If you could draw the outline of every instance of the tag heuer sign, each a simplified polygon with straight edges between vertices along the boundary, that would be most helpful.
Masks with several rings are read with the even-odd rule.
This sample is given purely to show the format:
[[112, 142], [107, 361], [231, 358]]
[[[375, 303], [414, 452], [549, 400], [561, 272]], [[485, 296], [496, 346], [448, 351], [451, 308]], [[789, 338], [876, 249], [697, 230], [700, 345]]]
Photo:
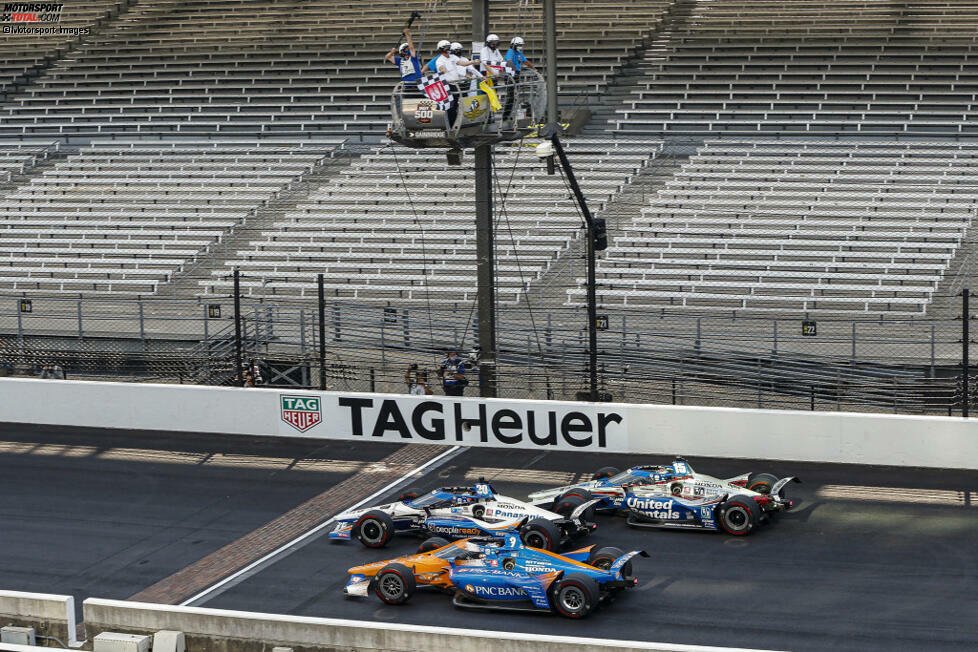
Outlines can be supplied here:
[[281, 419], [300, 432], [305, 431], [321, 422], [322, 418], [320, 401], [319, 397], [281, 395]]

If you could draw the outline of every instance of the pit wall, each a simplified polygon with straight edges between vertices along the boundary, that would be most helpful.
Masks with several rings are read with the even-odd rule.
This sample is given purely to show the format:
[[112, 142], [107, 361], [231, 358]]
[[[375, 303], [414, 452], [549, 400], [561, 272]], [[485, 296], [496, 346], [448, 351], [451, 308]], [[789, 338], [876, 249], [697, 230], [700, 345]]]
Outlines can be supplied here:
[[0, 591], [0, 624], [35, 628], [37, 635], [54, 638], [69, 646], [77, 646], [74, 599], [70, 596], [22, 592], [18, 591]]
[[945, 468], [978, 469], [978, 422], [963, 418], [677, 406], [466, 398], [238, 388], [26, 379], [0, 379], [0, 422], [123, 429], [414, 443], [449, 444], [483, 447], [719, 457]]

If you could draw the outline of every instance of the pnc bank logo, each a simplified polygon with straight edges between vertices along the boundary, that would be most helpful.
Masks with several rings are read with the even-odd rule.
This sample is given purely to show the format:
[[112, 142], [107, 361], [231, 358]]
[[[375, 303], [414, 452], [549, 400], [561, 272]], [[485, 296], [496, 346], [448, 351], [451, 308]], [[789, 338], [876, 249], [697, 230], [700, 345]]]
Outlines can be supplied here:
[[281, 419], [301, 433], [322, 422], [321, 401], [319, 397], [281, 395], [280, 399], [281, 409]]

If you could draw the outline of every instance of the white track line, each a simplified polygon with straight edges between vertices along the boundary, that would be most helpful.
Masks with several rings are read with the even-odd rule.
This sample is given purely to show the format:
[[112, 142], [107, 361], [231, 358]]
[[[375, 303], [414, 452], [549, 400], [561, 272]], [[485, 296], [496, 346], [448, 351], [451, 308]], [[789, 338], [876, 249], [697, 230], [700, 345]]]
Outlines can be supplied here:
[[[273, 560], [278, 556], [320, 532], [332, 523], [336, 514], [319, 525], [288, 542], [245, 567], [239, 570], [194, 596], [180, 603], [179, 606], [192, 606], [196, 602], [205, 598], [258, 567]], [[357, 508], [381, 495], [386, 493], [413, 475], [424, 472], [462, 450], [462, 446], [455, 446], [418, 467], [412, 470], [370, 495], [343, 510], [348, 511]]]

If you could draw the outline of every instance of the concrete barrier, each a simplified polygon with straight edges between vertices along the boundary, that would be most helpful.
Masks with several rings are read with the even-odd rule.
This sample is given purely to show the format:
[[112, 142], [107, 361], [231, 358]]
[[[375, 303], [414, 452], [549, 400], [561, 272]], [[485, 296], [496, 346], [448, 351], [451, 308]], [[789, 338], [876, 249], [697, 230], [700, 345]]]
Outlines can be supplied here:
[[185, 607], [89, 598], [83, 604], [86, 629], [90, 638], [104, 631], [150, 634], [162, 629], [185, 632], [188, 652], [263, 652], [275, 646], [291, 647], [296, 652], [309, 652], [327, 650], [352, 650], [367, 652], [401, 652], [415, 650], [450, 650], [457, 652], [632, 652], [646, 651], [673, 652], [735, 652], [735, 648], [728, 648], [528, 634], [519, 634], [487, 631], [278, 615], [192, 607]]
[[5, 625], [34, 627], [38, 634], [59, 639], [69, 646], [73, 647], [79, 644], [76, 637], [76, 622], [73, 596], [12, 591], [0, 591], [0, 620]]
[[947, 468], [978, 469], [978, 421], [963, 418], [722, 408], [441, 397], [419, 397], [400, 395], [21, 379], [0, 379], [0, 422], [109, 428], [414, 443], [453, 444], [480, 447], [722, 457]]

